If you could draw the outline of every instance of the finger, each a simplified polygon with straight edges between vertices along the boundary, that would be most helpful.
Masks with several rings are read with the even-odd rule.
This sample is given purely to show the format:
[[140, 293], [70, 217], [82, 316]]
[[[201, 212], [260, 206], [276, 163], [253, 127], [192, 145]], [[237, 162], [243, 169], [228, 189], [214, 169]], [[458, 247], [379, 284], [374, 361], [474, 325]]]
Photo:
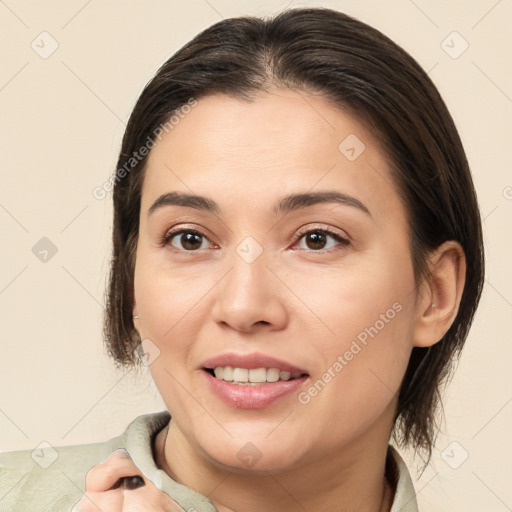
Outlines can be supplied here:
[[146, 484], [144, 480], [141, 476], [137, 475], [129, 477], [124, 477], [120, 479], [120, 485], [123, 489], [124, 490], [134, 490], [141, 487], [145, 486]]
[[173, 500], [163, 491], [159, 489], [149, 480], [145, 482], [140, 476], [134, 477], [122, 477], [122, 483], [117, 488], [101, 492], [87, 492], [79, 503], [75, 505], [72, 512], [156, 512], [184, 512], [184, 509]]
[[98, 492], [105, 491], [114, 487], [118, 487], [122, 482], [119, 480], [125, 477], [131, 477], [138, 476], [144, 478], [141, 472], [133, 462], [131, 458], [125, 450], [116, 450], [101, 464], [92, 468], [87, 474], [86, 479], [86, 492]]
[[82, 498], [73, 508], [71, 512], [119, 512], [123, 511], [123, 493], [120, 491], [109, 491], [101, 493], [86, 493]]
[[146, 488], [140, 489], [134, 492], [124, 492], [124, 498], [122, 512], [158, 512], [184, 512], [186, 511], [164, 492], [155, 487], [152, 489]]

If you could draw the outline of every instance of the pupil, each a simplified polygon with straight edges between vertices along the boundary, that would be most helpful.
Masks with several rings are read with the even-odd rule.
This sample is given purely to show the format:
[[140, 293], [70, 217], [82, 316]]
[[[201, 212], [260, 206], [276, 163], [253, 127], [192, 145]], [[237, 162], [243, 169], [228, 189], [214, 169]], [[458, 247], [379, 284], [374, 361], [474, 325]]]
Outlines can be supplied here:
[[308, 236], [309, 240], [312, 241], [313, 247], [308, 243], [308, 247], [315, 249], [320, 249], [324, 247], [325, 243], [325, 235], [321, 233], [317, 232], [313, 233], [310, 233]]
[[[201, 238], [199, 235], [192, 233], [187, 233], [182, 235], [182, 239], [182, 243], [185, 248], [192, 249], [196, 249], [198, 245], [199, 247], [201, 244]], [[185, 240], [183, 240], [184, 237]]]

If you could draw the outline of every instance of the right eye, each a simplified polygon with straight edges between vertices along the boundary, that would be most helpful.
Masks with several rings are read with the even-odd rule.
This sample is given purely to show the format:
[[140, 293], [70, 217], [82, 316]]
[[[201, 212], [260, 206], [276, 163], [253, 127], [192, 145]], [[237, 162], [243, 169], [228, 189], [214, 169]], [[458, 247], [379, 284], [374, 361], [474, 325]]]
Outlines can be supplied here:
[[[205, 235], [198, 231], [191, 229], [180, 229], [178, 230], [172, 231], [166, 234], [162, 240], [162, 247], [169, 244], [173, 247], [184, 252], [192, 252], [213, 246], [208, 240]], [[201, 247], [204, 242], [206, 242], [206, 246]]]

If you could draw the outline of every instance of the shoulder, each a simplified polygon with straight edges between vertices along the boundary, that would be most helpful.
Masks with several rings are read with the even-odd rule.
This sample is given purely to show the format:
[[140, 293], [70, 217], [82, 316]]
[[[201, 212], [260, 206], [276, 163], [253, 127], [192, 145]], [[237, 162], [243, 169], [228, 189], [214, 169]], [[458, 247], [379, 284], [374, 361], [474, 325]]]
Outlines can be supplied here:
[[44, 444], [33, 450], [28, 450], [0, 453], [0, 508], [3, 512], [23, 510], [55, 512], [69, 510], [82, 497], [85, 487], [85, 478], [88, 471], [94, 466], [101, 463], [116, 449], [123, 448], [136, 457], [141, 457], [141, 453], [147, 452], [153, 435], [168, 422], [170, 417], [167, 412], [138, 416], [121, 435], [105, 442], [67, 446], [53, 446]]

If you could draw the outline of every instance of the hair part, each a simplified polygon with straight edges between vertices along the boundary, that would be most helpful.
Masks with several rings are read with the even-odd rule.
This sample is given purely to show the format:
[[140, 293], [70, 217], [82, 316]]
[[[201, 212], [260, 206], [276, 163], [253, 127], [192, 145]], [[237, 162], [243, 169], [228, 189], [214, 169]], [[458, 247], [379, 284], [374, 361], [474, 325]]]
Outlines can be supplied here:
[[[237, 17], [223, 20], [202, 31], [164, 63], [142, 92], [129, 119], [123, 139], [117, 169], [121, 169], [137, 150], [150, 139], [156, 128], [166, 123], [174, 113], [192, 97], [196, 99], [214, 94], [226, 94], [250, 101], [258, 93], [281, 87], [320, 95], [352, 115], [372, 131], [392, 165], [393, 182], [408, 211], [411, 254], [416, 282], [428, 279], [428, 253], [446, 241], [454, 240], [460, 243], [465, 253], [467, 267], [465, 284], [458, 313], [451, 327], [439, 342], [428, 348], [414, 347], [399, 391], [393, 435], [399, 445], [412, 447], [425, 455], [426, 465], [430, 459], [438, 428], [436, 413], [440, 404], [440, 390], [449, 376], [467, 337], [481, 295], [484, 278], [484, 257], [481, 222], [476, 195], [464, 149], [451, 116], [439, 93], [427, 74], [410, 55], [381, 32], [350, 16], [327, 8], [297, 8], [285, 10], [271, 18]], [[141, 341], [132, 320], [135, 257], [138, 237], [141, 194], [147, 159], [146, 155], [126, 176], [114, 183], [113, 248], [104, 320], [104, 338], [110, 354], [119, 365], [134, 365], [138, 362], [134, 352]]]

